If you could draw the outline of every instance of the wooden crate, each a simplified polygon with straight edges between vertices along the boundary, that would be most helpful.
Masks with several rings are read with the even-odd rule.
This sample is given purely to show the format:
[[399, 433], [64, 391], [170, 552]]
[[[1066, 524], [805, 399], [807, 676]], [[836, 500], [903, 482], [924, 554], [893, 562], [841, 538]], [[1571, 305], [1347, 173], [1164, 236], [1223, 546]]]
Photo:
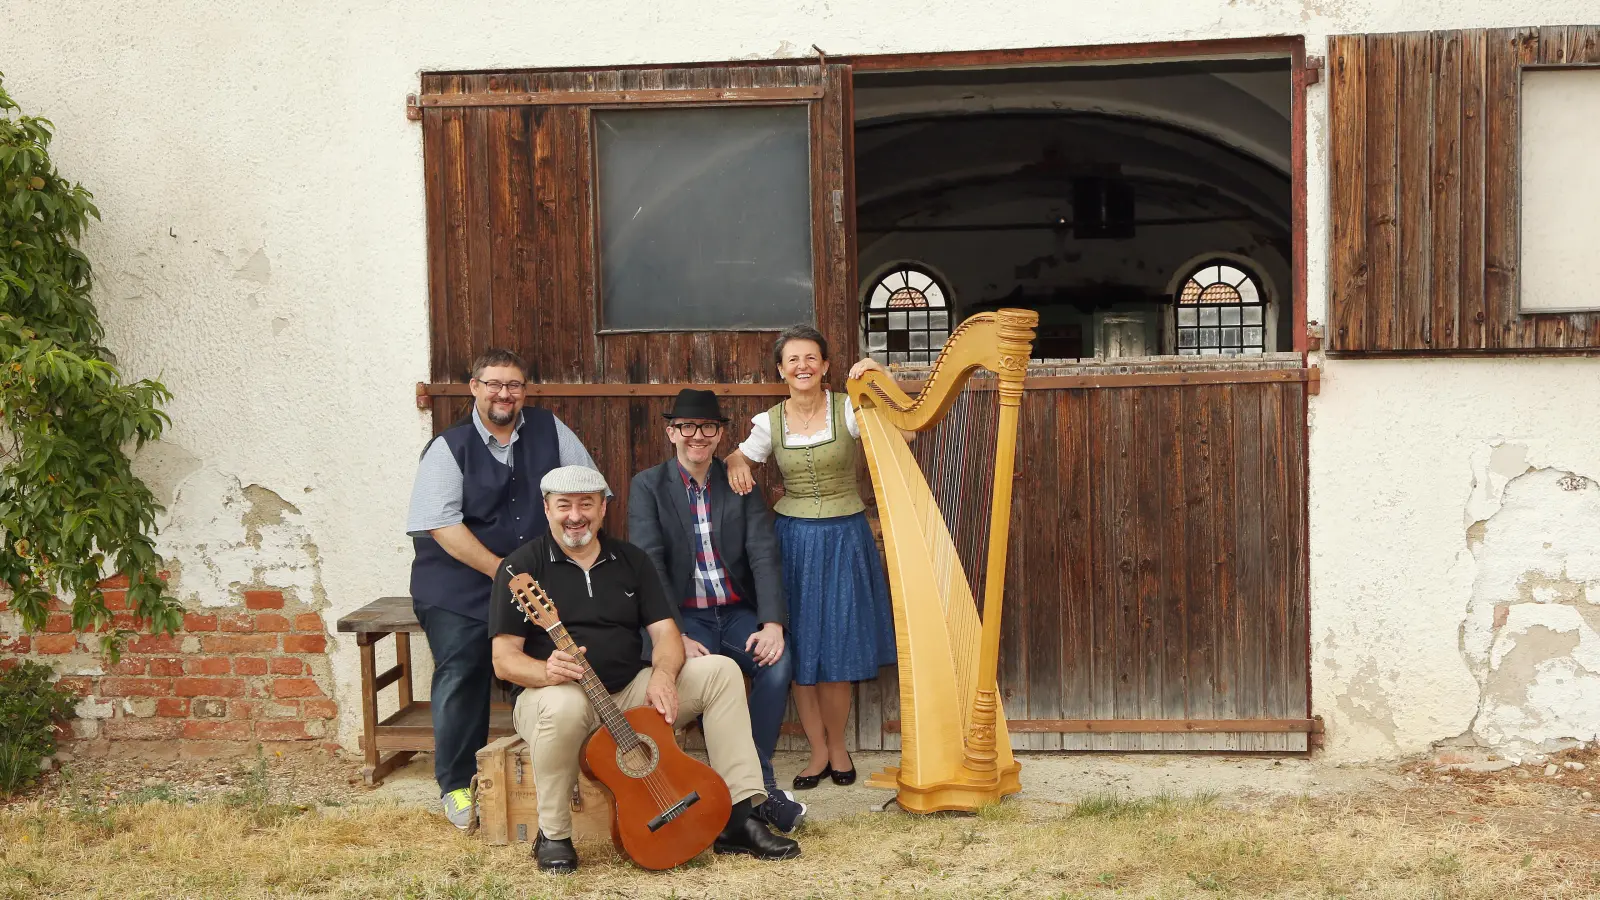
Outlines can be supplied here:
[[[510, 842], [532, 842], [538, 830], [537, 796], [530, 747], [515, 734], [494, 740], [476, 753], [478, 834], [489, 845], [504, 845]], [[599, 784], [580, 774], [575, 797], [571, 799], [573, 814], [573, 838], [580, 840], [591, 838], [609, 840], [612, 806], [611, 798]]]

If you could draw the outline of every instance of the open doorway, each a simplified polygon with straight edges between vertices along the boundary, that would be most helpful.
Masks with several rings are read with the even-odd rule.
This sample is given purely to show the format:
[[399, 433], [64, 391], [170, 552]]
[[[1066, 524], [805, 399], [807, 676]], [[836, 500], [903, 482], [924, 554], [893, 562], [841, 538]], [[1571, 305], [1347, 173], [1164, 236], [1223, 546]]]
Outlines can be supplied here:
[[1259, 356], [1293, 349], [1292, 324], [1291, 60], [1278, 58], [862, 72], [854, 77], [855, 167], [863, 348], [884, 362], [914, 365], [932, 360], [949, 329], [967, 315], [1003, 306], [1037, 309], [1041, 323], [1034, 353], [1039, 362], [1160, 356]]

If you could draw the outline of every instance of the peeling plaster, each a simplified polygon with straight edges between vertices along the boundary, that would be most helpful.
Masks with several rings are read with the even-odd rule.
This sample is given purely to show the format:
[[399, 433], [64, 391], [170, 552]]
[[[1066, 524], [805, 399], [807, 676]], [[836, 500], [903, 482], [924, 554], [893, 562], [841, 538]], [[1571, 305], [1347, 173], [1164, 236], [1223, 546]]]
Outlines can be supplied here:
[[237, 477], [204, 466], [189, 476], [177, 490], [171, 518], [161, 529], [157, 547], [181, 573], [172, 580], [177, 596], [189, 606], [212, 607], [236, 604], [239, 590], [254, 587], [277, 587], [303, 601], [320, 607], [325, 601], [318, 550], [302, 520], [301, 511], [273, 491], [258, 484], [241, 485]]
[[1479, 744], [1516, 753], [1547, 751], [1600, 736], [1600, 553], [1593, 536], [1600, 531], [1600, 483], [1577, 473], [1528, 465], [1529, 448], [1504, 442], [1479, 454], [1468, 516], [1483, 515], [1468, 527], [1467, 546], [1476, 570], [1461, 633], [1461, 652], [1480, 687], [1478, 707], [1470, 732]]

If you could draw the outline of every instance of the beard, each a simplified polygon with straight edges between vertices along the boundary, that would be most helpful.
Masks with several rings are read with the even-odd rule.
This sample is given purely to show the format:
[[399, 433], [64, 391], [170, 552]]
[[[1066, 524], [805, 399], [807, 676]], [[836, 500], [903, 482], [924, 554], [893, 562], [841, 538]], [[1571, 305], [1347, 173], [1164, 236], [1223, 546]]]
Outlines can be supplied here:
[[493, 424], [500, 425], [506, 425], [514, 421], [516, 415], [516, 411], [514, 407], [509, 411], [501, 412], [496, 409], [495, 404], [491, 403], [488, 408], [488, 418]]
[[594, 529], [586, 525], [585, 531], [582, 534], [575, 537], [567, 533], [564, 528], [559, 536], [563, 545], [570, 549], [578, 549], [586, 546], [594, 539]]

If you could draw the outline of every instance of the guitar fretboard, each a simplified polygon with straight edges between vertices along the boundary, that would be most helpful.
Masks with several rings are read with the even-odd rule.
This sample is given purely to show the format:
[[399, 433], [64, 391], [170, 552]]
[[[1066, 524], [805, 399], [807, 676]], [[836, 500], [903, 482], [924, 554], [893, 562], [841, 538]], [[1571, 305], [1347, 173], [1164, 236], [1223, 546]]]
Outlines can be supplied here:
[[589, 699], [598, 716], [622, 751], [630, 751], [642, 746], [639, 738], [584, 655], [563, 625], [558, 624], [547, 630], [557, 648], [574, 657], [583, 669], [583, 676], [579, 682]]

